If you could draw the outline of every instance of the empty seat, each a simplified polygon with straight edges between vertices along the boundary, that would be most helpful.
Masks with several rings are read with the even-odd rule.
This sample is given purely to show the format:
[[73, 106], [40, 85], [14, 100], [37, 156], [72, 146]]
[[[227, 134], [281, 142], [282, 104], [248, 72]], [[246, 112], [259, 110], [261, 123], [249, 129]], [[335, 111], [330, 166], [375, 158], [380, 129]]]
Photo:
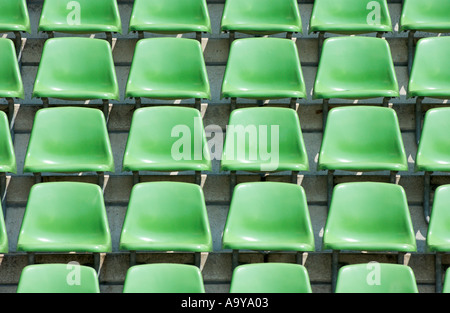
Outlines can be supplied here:
[[340, 170], [361, 172], [368, 171], [391, 171], [393, 176], [395, 172], [408, 170], [406, 153], [396, 112], [392, 108], [369, 106], [348, 106], [331, 109], [329, 113], [319, 154], [318, 165], [318, 170], [327, 170], [330, 177], [328, 184], [328, 195], [330, 196], [333, 186], [332, 178], [335, 170]]
[[96, 99], [109, 100], [119, 100], [119, 91], [111, 49], [108, 43], [104, 40], [92, 38], [84, 38], [68, 37], [66, 38], [53, 38], [46, 41], [43, 48], [42, 57], [39, 66], [32, 96], [45, 99], [48, 98], [54, 98], [68, 100], [91, 100]]
[[8, 253], [9, 251], [9, 243], [7, 231], [4, 217], [3, 210], [6, 210], [6, 206], [5, 208], [0, 207], [0, 254]]
[[126, 97], [139, 98], [143, 97], [147, 98], [164, 99], [186, 99], [190, 98], [199, 99], [205, 98], [210, 99], [210, 87], [204, 59], [200, 43], [192, 39], [178, 38], [152, 38], [138, 41], [135, 52], [126, 88]]
[[[315, 250], [314, 237], [304, 189], [299, 185], [289, 183], [269, 182], [238, 183], [234, 191], [223, 235], [223, 249], [231, 249], [237, 253], [241, 250], [274, 251], [294, 251], [299, 252]], [[232, 264], [234, 268], [238, 264]]]
[[130, 268], [127, 272], [126, 277], [124, 282], [123, 293], [205, 293], [203, 279], [202, 275], [199, 268], [195, 266], [184, 264], [145, 264], [143, 265], [136, 265]]
[[24, 99], [24, 88], [14, 45], [12, 41], [8, 39], [4, 38], [0, 38], [0, 53], [2, 62], [0, 62], [0, 98], [6, 98], [8, 102], [9, 118], [11, 121], [14, 111], [14, 98]]
[[59, 32], [73, 34], [78, 34], [113, 33], [122, 33], [122, 28], [120, 14], [116, 0], [98, 0], [94, 1], [88, 0], [79, 0], [75, 1], [67, 0], [45, 0], [43, 5], [38, 27], [38, 31], [47, 32]]
[[430, 215], [430, 194], [431, 188], [430, 181], [432, 172], [437, 171], [447, 172], [450, 171], [450, 141], [448, 136], [450, 116], [450, 108], [446, 107], [437, 108], [428, 110], [425, 115], [423, 129], [415, 160], [415, 171], [424, 171], [424, 187], [423, 198], [424, 216], [426, 221], [429, 221]]
[[298, 116], [296, 111], [288, 108], [264, 107], [257, 107], [253, 108], [246, 108], [234, 110], [231, 114], [229, 119], [221, 163], [221, 169], [225, 171], [246, 171], [265, 172], [288, 171], [309, 171], [309, 165], [308, 158]]
[[0, 15], [0, 33], [10, 32], [14, 32], [15, 36], [14, 42], [18, 51], [21, 43], [21, 32], [31, 33], [31, 27], [27, 4], [27, 0], [18, 0], [14, 1], [8, 0], [1, 0], [0, 5], [2, 12]]
[[279, 38], [246, 38], [235, 40], [232, 44], [223, 81], [221, 94], [223, 98], [273, 99], [288, 98], [306, 98], [306, 89], [296, 44], [292, 41]]
[[450, 31], [450, 22], [449, 18], [450, 12], [450, 3], [445, 0], [429, 0], [425, 3], [420, 0], [404, 0], [400, 22], [400, 31], [421, 31], [437, 33], [445, 33]]
[[17, 173], [17, 166], [16, 162], [15, 151], [11, 136], [10, 130], [10, 126], [6, 114], [2, 111], [0, 111], [0, 133], [2, 134], [0, 137], [0, 173], [5, 173], [9, 172], [14, 174]]
[[35, 185], [31, 188], [19, 235], [17, 246], [17, 251], [36, 252], [66, 252], [90, 252], [94, 253], [111, 252], [111, 238], [102, 191], [98, 185], [78, 182], [49, 182]]
[[314, 4], [310, 22], [309, 32], [326, 32], [338, 34], [359, 34], [375, 32], [392, 32], [392, 24], [388, 6], [386, 0], [379, 0], [375, 1], [371, 0], [342, 0], [338, 1], [330, 0], [316, 0]]
[[255, 263], [253, 264], [240, 265], [234, 270], [231, 281], [230, 293], [312, 293], [310, 281], [307, 269], [303, 266], [298, 264], [278, 263]]
[[221, 31], [236, 32], [261, 35], [273, 34], [287, 32], [288, 34], [297, 33], [302, 33], [302, 24], [298, 4], [296, 0], [280, 0], [276, 1], [266, 0], [249, 0], [245, 1], [237, 0], [226, 0], [221, 23]]
[[409, 266], [398, 264], [392, 264], [372, 262], [367, 264], [356, 264], [343, 266], [339, 271], [335, 293], [418, 293], [417, 285], [414, 272]]
[[323, 250], [332, 249], [334, 254], [332, 269], [333, 284], [335, 284], [335, 278], [337, 274], [338, 252], [342, 250], [359, 251], [409, 252], [413, 252], [417, 249], [414, 231], [408, 206], [406, 195], [403, 187], [394, 184], [370, 182], [339, 183], [334, 189], [329, 212], [323, 235]]
[[450, 269], [447, 269], [445, 275], [443, 288], [442, 292], [445, 293], [450, 293]]
[[195, 184], [178, 182], [151, 182], [138, 184], [133, 187], [120, 239], [120, 249], [131, 251], [173, 251], [196, 252], [207, 252], [212, 250], [212, 239], [203, 192], [200, 186]]
[[325, 40], [316, 78], [314, 86], [313, 99], [330, 99], [334, 98], [353, 99], [362, 99], [382, 97], [399, 97], [399, 89], [390, 50], [389, 44], [385, 39], [359, 36], [329, 38]]
[[200, 35], [202, 32], [211, 33], [211, 24], [207, 4], [205, 0], [167, 0], [163, 1], [155, 0], [136, 0], [134, 3], [129, 26], [129, 32], [133, 31], [140, 32], [143, 38], [143, 32], [147, 32], [163, 34], [173, 34], [195, 32]]
[[36, 114], [30, 137], [24, 164], [24, 172], [40, 173], [47, 172], [114, 172], [114, 161], [104, 115], [99, 109], [78, 107], [55, 107], [51, 108], [40, 109]]
[[29, 265], [24, 268], [21, 273], [17, 289], [17, 293], [100, 293], [99, 283], [97, 274], [93, 268], [81, 265], [72, 264], [39, 264]]
[[421, 134], [422, 122], [422, 102], [424, 98], [446, 99], [450, 99], [450, 73], [443, 69], [450, 68], [450, 62], [448, 57], [450, 54], [450, 37], [435, 37], [433, 38], [423, 38], [418, 41], [416, 48], [414, 60], [408, 86], [407, 97], [416, 97], [416, 140], [419, 144]]
[[414, 36], [417, 31], [421, 31], [435, 33], [446, 33], [450, 32], [450, 21], [448, 17], [450, 14], [450, 3], [445, 0], [431, 0], [424, 3], [420, 0], [404, 0], [399, 26], [399, 30], [402, 31], [408, 32], [408, 67], [409, 73], [411, 73], [415, 50], [415, 41]]
[[211, 163], [207, 141], [202, 118], [198, 109], [190, 108], [167, 106], [161, 107], [149, 107], [138, 109], [134, 113], [126, 146], [123, 161], [123, 171], [131, 171], [135, 172], [144, 171], [207, 171], [211, 170]]

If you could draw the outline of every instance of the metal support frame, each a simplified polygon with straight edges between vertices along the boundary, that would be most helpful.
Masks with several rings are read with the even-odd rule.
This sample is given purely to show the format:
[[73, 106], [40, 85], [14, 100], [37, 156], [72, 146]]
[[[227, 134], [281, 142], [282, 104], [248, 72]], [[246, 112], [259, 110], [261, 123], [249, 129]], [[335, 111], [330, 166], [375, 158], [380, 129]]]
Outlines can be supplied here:
[[140, 178], [139, 171], [134, 171], [132, 172], [133, 178], [133, 185], [135, 185], [139, 183], [140, 182]]
[[13, 119], [14, 113], [14, 100], [15, 99], [7, 97], [6, 99], [8, 103], [8, 119], [9, 123], [11, 123]]
[[339, 250], [333, 250], [332, 253], [332, 259], [331, 278], [331, 292], [334, 293], [336, 288], [337, 278], [339, 267]]
[[46, 108], [50, 107], [49, 106], [49, 99], [45, 97], [43, 98], [41, 98], [42, 104], [43, 102], [43, 107]]
[[[93, 263], [89, 264], [90, 266], [94, 268], [98, 275], [100, 271], [100, 267], [101, 261], [100, 252], [94, 252], [92, 253], [93, 257]], [[38, 264], [36, 262], [36, 252], [27, 252], [28, 265]]]
[[398, 172], [396, 171], [390, 171], [390, 183], [392, 184], [396, 184], [396, 176]]
[[231, 111], [235, 110], [236, 108], [237, 110], [237, 98], [233, 97], [231, 99]]
[[196, 40], [199, 41], [200, 44], [202, 44], [202, 32], [196, 32]]
[[430, 206], [431, 182], [431, 174], [432, 172], [425, 171], [424, 176], [424, 183], [423, 198], [423, 202], [424, 218], [427, 223], [429, 223], [430, 219], [430, 214], [431, 214], [430, 210], [431, 204]]
[[134, 250], [130, 251], [129, 252], [129, 267], [132, 267], [136, 265], [137, 264], [136, 261], [136, 251]]
[[40, 172], [37, 172], [33, 173], [33, 174], [35, 178], [35, 184], [42, 183], [42, 174]]
[[286, 39], [288, 39], [292, 40], [293, 36], [293, 32], [287, 32], [286, 35]]
[[102, 99], [102, 108], [106, 121], [108, 121], [109, 111], [109, 100], [107, 99]]
[[229, 31], [229, 45], [230, 49], [233, 42], [234, 41], [236, 36], [235, 35], [235, 31]]
[[201, 185], [201, 171], [195, 171], [195, 175], [194, 180], [195, 178], [195, 184], [199, 185], [200, 187]]
[[297, 98], [291, 98], [290, 101], [290, 108], [296, 110]]
[[22, 36], [20, 31], [14, 31], [14, 36], [15, 36], [13, 40], [16, 51], [16, 54], [19, 55], [20, 53], [21, 48], [22, 44]]
[[318, 57], [319, 61], [322, 53], [323, 44], [325, 39], [325, 33], [323, 32], [319, 32], [318, 37]]
[[136, 110], [140, 108], [141, 108], [142, 102], [140, 97], [136, 97], [135, 100], [135, 108]]
[[104, 190], [104, 186], [105, 178], [104, 172], [97, 172], [98, 178], [98, 184], [102, 190], [102, 191]]
[[199, 98], [195, 98], [195, 105], [194, 103], [195, 108], [201, 112], [201, 100], [203, 99]]
[[383, 104], [382, 102], [383, 107], [389, 107], [389, 102], [391, 98], [389, 97], [384, 97], [383, 100]]
[[381, 32], [377, 32], [376, 37], [378, 38], [382, 38], [384, 34], [384, 32], [380, 31]]
[[442, 293], [443, 285], [443, 274], [442, 255], [444, 253], [438, 252], [436, 252], [435, 255], [435, 292], [438, 293]]
[[413, 30], [408, 32], [408, 73], [410, 76], [412, 69], [413, 62], [415, 51], [415, 44], [414, 39], [415, 31]]
[[[137, 252], [136, 250], [133, 250], [129, 251], [129, 267], [132, 267], [138, 264], [137, 261]], [[196, 267], [200, 268], [201, 264], [201, 252], [194, 252], [193, 255], [193, 260], [192, 265], [196, 266]]]
[[46, 33], [48, 38], [46, 39], [50, 39], [55, 37], [55, 35], [53, 31], [46, 31]]
[[325, 130], [328, 115], [329, 107], [329, 99], [323, 99], [322, 102], [323, 125], [322, 129]]
[[230, 171], [230, 200], [234, 192], [234, 189], [237, 184], [237, 178], [236, 171]]
[[143, 39], [144, 39], [145, 35], [144, 36], [144, 31], [137, 31], [138, 35], [138, 40]]
[[1, 202], [1, 206], [3, 213], [4, 221], [6, 221], [6, 210], [7, 212], [6, 203], [6, 182], [7, 184], [6, 174], [7, 173], [3, 172], [1, 173], [0, 174], [0, 190]]
[[291, 183], [296, 184], [297, 186], [298, 182], [298, 177], [299, 171], [292, 171], [291, 174]]
[[105, 32], [107, 42], [109, 43], [112, 48], [113, 43], [112, 42], [112, 32]]
[[423, 114], [422, 105], [424, 98], [425, 97], [418, 97], [416, 98], [415, 111], [415, 125], [416, 129], [415, 130], [416, 144], [419, 145], [420, 140], [421, 136], [422, 126], [422, 118]]
[[327, 205], [328, 211], [330, 208], [331, 201], [334, 185], [334, 170], [328, 170], [327, 177]]

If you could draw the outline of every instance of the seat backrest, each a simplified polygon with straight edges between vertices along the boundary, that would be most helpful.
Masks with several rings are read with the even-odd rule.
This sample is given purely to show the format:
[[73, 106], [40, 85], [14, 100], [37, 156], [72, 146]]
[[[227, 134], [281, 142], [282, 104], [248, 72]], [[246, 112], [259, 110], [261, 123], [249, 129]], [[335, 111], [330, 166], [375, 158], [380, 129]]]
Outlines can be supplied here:
[[15, 48], [12, 40], [5, 38], [0, 38], [0, 53], [2, 61], [0, 63], [0, 98], [17, 98], [24, 99], [24, 89], [21, 74], [19, 67]]
[[0, 32], [21, 31], [31, 33], [31, 27], [27, 4], [27, 0], [18, 0], [14, 1], [6, 0], [0, 0], [0, 6], [2, 9], [2, 14], [0, 14]]
[[419, 0], [404, 0], [402, 12], [400, 20], [400, 31], [414, 30], [441, 33], [445, 33], [450, 31], [450, 22], [448, 18], [450, 14], [450, 3], [445, 0], [427, 0], [426, 2]]

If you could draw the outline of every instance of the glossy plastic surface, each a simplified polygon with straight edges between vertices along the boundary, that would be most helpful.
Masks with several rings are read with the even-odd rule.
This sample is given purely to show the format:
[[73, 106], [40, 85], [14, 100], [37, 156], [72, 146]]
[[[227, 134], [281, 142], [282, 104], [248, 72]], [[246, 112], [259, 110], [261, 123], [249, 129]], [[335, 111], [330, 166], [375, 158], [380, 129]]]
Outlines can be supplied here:
[[393, 251], [412, 252], [416, 251], [416, 244], [415, 235], [404, 189], [399, 185], [386, 183], [366, 182], [358, 182], [354, 183], [344, 183], [337, 185], [334, 189], [323, 238], [323, 249], [369, 251]]
[[120, 250], [155, 251], [178, 251], [201, 252], [212, 251], [212, 240], [203, 191], [199, 185], [189, 183], [173, 182], [151, 182], [136, 184], [132, 190], [120, 240]]
[[114, 172], [114, 161], [111, 146], [104, 115], [100, 110], [92, 108], [74, 107], [57, 107], [41, 109], [37, 112], [35, 118], [26, 154], [24, 166], [24, 172], [87, 172], [91, 171], [98, 172]]
[[234, 270], [231, 282], [230, 293], [312, 293], [308, 272], [304, 266], [296, 264], [280, 263], [254, 263], [239, 266]]
[[271, 250], [314, 251], [314, 237], [304, 189], [298, 185], [288, 183], [268, 182], [239, 183], [234, 191], [228, 216], [223, 234], [223, 249], [252, 250]]
[[266, 99], [289, 98], [306, 98], [306, 89], [298, 53], [297, 47], [293, 41], [280, 38], [245, 38], [234, 40], [231, 46], [222, 86], [222, 98], [230, 98], [234, 97], [239, 98]]
[[404, 0], [403, 8], [400, 20], [400, 31], [413, 30], [440, 33], [446, 33], [450, 31], [450, 22], [449, 18], [450, 14], [450, 2], [446, 0], [429, 0], [425, 1], [419, 0]]
[[279, 0], [275, 1], [269, 0], [226, 0], [221, 23], [221, 31], [236, 31], [251, 34], [272, 34], [284, 32], [302, 32], [302, 25], [301, 18], [297, 1], [293, 0]]
[[144, 31], [156, 33], [176, 33], [199, 32], [211, 32], [211, 24], [207, 4], [205, 0], [166, 0], [162, 1], [158, 0], [135, 0], [132, 13], [129, 27], [129, 31]]
[[450, 68], [450, 58], [448, 57], [450, 54], [450, 37], [435, 37], [431, 38], [424, 38], [419, 40], [416, 47], [412, 70], [408, 87], [408, 97], [426, 97], [450, 99], [450, 72], [446, 69]]
[[202, 118], [199, 111], [193, 108], [189, 108], [168, 106], [162, 107], [147, 107], [136, 110], [133, 117], [123, 160], [123, 171], [207, 171], [211, 170], [211, 160]]
[[93, 268], [81, 265], [71, 264], [35, 264], [26, 266], [22, 271], [17, 288], [17, 293], [52, 293], [56, 294], [67, 293], [71, 294], [78, 293], [100, 293], [99, 283], [97, 273]]
[[450, 251], [450, 213], [448, 209], [448, 204], [450, 200], [450, 185], [442, 185], [437, 188], [434, 195], [433, 207], [432, 208], [430, 221], [428, 229], [427, 239], [427, 246], [429, 250], [433, 251], [446, 252]]
[[0, 253], [5, 254], [9, 252], [9, 243], [7, 231], [3, 212], [1, 206], [0, 207]]
[[184, 264], [145, 264], [131, 267], [127, 272], [124, 284], [123, 293], [205, 293], [203, 279], [200, 269], [196, 266]]
[[17, 251], [42, 252], [111, 252], [111, 238], [102, 191], [98, 185], [88, 183], [72, 182], [49, 182], [36, 184], [31, 188], [17, 244]]
[[111, 32], [122, 33], [122, 28], [120, 14], [116, 0], [79, 0], [75, 1], [69, 0], [45, 0], [43, 6], [38, 28], [38, 31], [53, 31], [65, 33], [90, 33]]
[[0, 137], [0, 172], [4, 172], [17, 173], [17, 168], [15, 152], [14, 146], [12, 141], [9, 123], [7, 115], [2, 111], [0, 111], [0, 133], [2, 134]]
[[115, 69], [110, 45], [106, 40], [93, 38], [62, 37], [49, 39], [45, 42], [32, 96], [43, 98], [58, 98], [68, 100], [79, 100], [104, 99], [119, 100], [119, 91]]
[[233, 171], [260, 171], [264, 172], [287, 171], [309, 171], [309, 162], [297, 112], [291, 109], [286, 108], [264, 107], [258, 107], [256, 108], [245, 108], [235, 110], [231, 113], [227, 129], [221, 162], [221, 169]]
[[210, 99], [211, 95], [210, 91], [210, 87], [201, 45], [197, 40], [182, 38], [151, 38], [140, 40], [137, 44], [126, 88], [126, 97], [140, 97], [173, 99], [196, 98], [203, 98]]
[[0, 98], [17, 98], [24, 99], [24, 89], [21, 74], [19, 67], [15, 48], [12, 40], [5, 38], [0, 38], [0, 53], [2, 60], [0, 63]]
[[326, 32], [340, 34], [360, 34], [374, 32], [392, 32], [392, 24], [386, 0], [363, 0], [342, 0], [338, 1], [332, 0], [315, 0], [310, 21], [309, 32]]
[[389, 45], [385, 39], [359, 36], [345, 36], [343, 37], [329, 38], [324, 41], [322, 53], [314, 86], [313, 99], [347, 98], [352, 99], [361, 99], [383, 97], [399, 97], [399, 88]]
[[31, 33], [31, 28], [29, 15], [26, 0], [17, 0], [13, 1], [9, 0], [0, 0], [1, 13], [0, 16], [0, 32], [21, 31]]
[[340, 269], [337, 278], [336, 293], [418, 293], [418, 288], [413, 270], [409, 266], [398, 264], [393, 264], [372, 262], [374, 263], [362, 264], [354, 264], [345, 266]]
[[381, 170], [402, 171], [408, 171], [408, 166], [407, 159], [399, 124], [396, 112], [390, 108], [370, 106], [350, 106], [346, 107], [338, 107], [330, 110], [319, 155], [318, 170], [326, 170], [377, 171]]
[[445, 107], [441, 107], [428, 110], [425, 115], [422, 134], [420, 140], [417, 152], [415, 166], [415, 171], [450, 171], [450, 139], [448, 135], [450, 128], [449, 119], [450, 121], [450, 108]]

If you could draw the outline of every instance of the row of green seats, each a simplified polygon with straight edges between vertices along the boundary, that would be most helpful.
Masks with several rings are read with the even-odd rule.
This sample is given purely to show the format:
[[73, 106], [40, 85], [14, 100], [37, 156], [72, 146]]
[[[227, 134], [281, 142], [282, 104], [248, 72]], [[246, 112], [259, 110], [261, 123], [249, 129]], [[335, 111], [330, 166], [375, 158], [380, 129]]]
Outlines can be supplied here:
[[[106, 212], [100, 187], [94, 184], [75, 182], [40, 183], [32, 187], [18, 238], [17, 251], [24, 251], [29, 253], [78, 252], [106, 253], [111, 251], [111, 240]], [[315, 251], [314, 236], [305, 194], [301, 186], [288, 183], [265, 182], [239, 183], [233, 196], [223, 234], [222, 248], [233, 251], [233, 270], [239, 268], [238, 252], [243, 251], [291, 251], [299, 253]], [[120, 238], [120, 250], [133, 252], [140, 251], [177, 251], [198, 253], [212, 251], [211, 233], [202, 189], [194, 184], [175, 182], [151, 182], [137, 184], [132, 190]], [[323, 236], [323, 250], [349, 251], [416, 252], [416, 240], [405, 193], [401, 186], [387, 183], [364, 182], [339, 184], [335, 189]], [[437, 191], [427, 238], [427, 247], [434, 252], [449, 252], [450, 233], [449, 224], [450, 215], [446, 206], [450, 196], [450, 185], [440, 187]], [[8, 253], [8, 239], [2, 217], [2, 253]], [[441, 275], [437, 268], [437, 275]]]
[[[324, 108], [323, 118], [325, 126], [330, 99], [353, 99], [383, 98], [384, 105], [392, 98], [399, 97], [399, 88], [389, 45], [384, 38], [357, 37], [327, 38], [324, 43], [312, 94], [312, 99], [322, 99]], [[119, 89], [111, 50], [104, 40], [85, 38], [53, 38], [45, 43], [34, 86], [32, 97], [41, 98], [47, 107], [51, 98], [70, 100], [85, 100], [102, 99], [106, 115], [110, 100], [120, 100]], [[235, 40], [232, 45], [223, 80], [221, 94], [222, 98], [230, 98], [233, 110], [237, 104], [237, 98], [256, 99], [271, 99], [290, 98], [294, 108], [298, 98], [308, 98], [297, 47], [293, 41], [277, 38], [247, 38]], [[137, 107], [141, 106], [141, 98], [162, 99], [194, 99], [198, 109], [202, 99], [211, 99], [209, 80], [200, 44], [193, 39], [173, 38], [153, 38], [140, 40], [137, 44], [126, 86], [125, 98], [135, 98]], [[450, 75], [443, 69], [449, 66], [450, 36], [419, 39], [413, 68], [408, 85], [407, 97], [416, 98], [416, 119], [417, 143], [420, 138], [422, 119], [422, 103], [425, 98], [449, 99], [450, 95]], [[14, 104], [13, 98], [24, 98], [23, 84], [12, 43], [7, 39], [0, 39], [0, 48], [4, 61], [0, 69], [0, 97], [8, 99], [10, 106]]]
[[[111, 236], [101, 188], [96, 184], [77, 182], [52, 182], [35, 184], [31, 189], [17, 241], [17, 250], [32, 254], [39, 253], [107, 253], [112, 251]], [[200, 186], [190, 183], [163, 181], [136, 184], [132, 189], [120, 237], [119, 250], [130, 252], [130, 264], [135, 264], [136, 251], [177, 251], [197, 254], [212, 251], [212, 238], [204, 196]], [[232, 268], [239, 266], [239, 254], [243, 251], [289, 251], [297, 253], [297, 258], [304, 252], [315, 251], [315, 240], [304, 188], [296, 184], [273, 182], [238, 183], [233, 194], [222, 237], [222, 248], [233, 252]], [[403, 253], [416, 251], [416, 239], [404, 189], [400, 185], [372, 182], [339, 183], [334, 189], [330, 208], [323, 234], [323, 251], [330, 250], [338, 256], [340, 251], [374, 251]], [[443, 185], [436, 192], [427, 238], [427, 248], [437, 253], [450, 252], [449, 212], [446, 205], [450, 197], [450, 185]], [[8, 253], [9, 247], [3, 214], [0, 218], [1, 224], [1, 253]], [[333, 269], [337, 271], [337, 263], [333, 263]]]
[[[116, 0], [99, 0], [95, 1], [85, 0], [45, 0], [39, 22], [38, 31], [48, 32], [83, 33], [115, 32], [122, 33], [122, 28], [120, 14]], [[303, 32], [298, 3], [294, 0], [280, 0], [276, 1], [266, 0], [226, 0], [221, 23], [221, 31], [263, 34]], [[310, 32], [353, 33], [382, 32], [392, 32], [391, 20], [386, 0], [315, 0], [310, 23]], [[134, 0], [129, 27], [129, 31], [164, 33], [203, 32], [211, 32], [211, 24], [206, 0]], [[421, 30], [435, 32], [450, 31], [450, 22], [448, 18], [450, 11], [450, 6], [446, 0], [428, 0], [425, 6], [421, 0], [405, 0], [400, 25], [400, 30]], [[18, 31], [31, 32], [26, 0], [17, 1], [3, 0], [0, 3], [3, 9], [0, 18], [0, 32]]]
[[[254, 263], [240, 266], [233, 271], [229, 293], [312, 293], [311, 283], [307, 269], [303, 265], [284, 263]], [[414, 272], [409, 266], [396, 264], [380, 263], [346, 265], [340, 269], [336, 293], [419, 293]], [[16, 293], [100, 293], [98, 276], [94, 269], [83, 265], [59, 264], [38, 264], [26, 266], [22, 271]], [[153, 264], [137, 265], [128, 269], [124, 282], [123, 293], [205, 293], [204, 281], [200, 269], [194, 266], [185, 264]], [[450, 271], [447, 271], [443, 293], [450, 293]], [[78, 274], [79, 282], [67, 282], [67, 276], [76, 270]]]

